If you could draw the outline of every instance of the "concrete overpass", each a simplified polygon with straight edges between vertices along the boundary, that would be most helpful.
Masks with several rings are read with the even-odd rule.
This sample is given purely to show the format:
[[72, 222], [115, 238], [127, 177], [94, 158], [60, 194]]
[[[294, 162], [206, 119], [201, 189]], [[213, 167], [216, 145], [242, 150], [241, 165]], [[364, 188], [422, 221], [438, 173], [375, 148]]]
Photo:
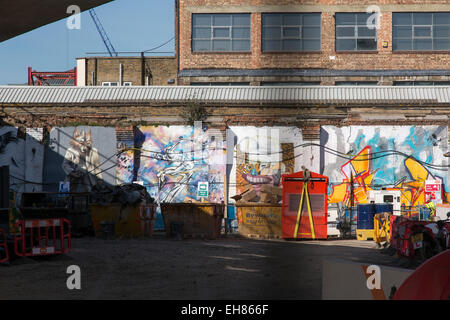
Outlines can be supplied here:
[[42, 0], [38, 1], [20, 0], [11, 0], [7, 1], [2, 1], [0, 13], [0, 42], [7, 40], [40, 27], [59, 20], [68, 17], [67, 8], [73, 4], [77, 5], [84, 11], [92, 8], [113, 1], [111, 0]]

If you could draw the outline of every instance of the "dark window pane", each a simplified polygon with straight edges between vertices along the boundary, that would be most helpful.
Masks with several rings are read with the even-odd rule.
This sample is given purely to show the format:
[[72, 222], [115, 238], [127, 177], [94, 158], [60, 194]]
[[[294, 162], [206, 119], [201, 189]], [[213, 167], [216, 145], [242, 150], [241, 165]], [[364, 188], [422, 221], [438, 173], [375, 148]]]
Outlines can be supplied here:
[[393, 42], [393, 50], [412, 50], [412, 40], [405, 39], [404, 41], [403, 39], [401, 40], [398, 39]]
[[250, 41], [248, 40], [233, 40], [232, 43], [232, 47], [233, 51], [250, 51]]
[[416, 86], [433, 86], [434, 84], [433, 82], [429, 81], [415, 81], [414, 84]]
[[228, 28], [214, 28], [213, 31], [213, 37], [216, 38], [229, 38], [230, 36], [230, 29]]
[[300, 51], [301, 47], [301, 41], [299, 40], [287, 39], [289, 40], [284, 40], [282, 46], [283, 46], [282, 49], [288, 51]]
[[414, 27], [414, 37], [431, 37], [431, 27]]
[[281, 39], [281, 28], [279, 27], [267, 27], [263, 28], [263, 33], [262, 35], [263, 39]]
[[450, 52], [450, 39], [435, 39], [434, 42], [434, 50], [449, 50]]
[[303, 38], [312, 39], [310, 38], [319, 39], [320, 37], [320, 27], [302, 27], [302, 36]]
[[408, 81], [400, 81], [398, 82], [394, 82], [394, 86], [413, 86], [414, 84], [414, 82]]
[[320, 26], [321, 24], [321, 15], [319, 14], [304, 14], [302, 17], [302, 25], [305, 26]]
[[300, 29], [297, 27], [286, 27], [284, 28], [283, 29], [283, 37], [286, 37], [293, 38], [291, 37], [298, 38], [300, 37]]
[[229, 51], [231, 50], [231, 46], [230, 42], [232, 41], [228, 40], [213, 40], [213, 51]]
[[370, 29], [366, 27], [358, 27], [358, 37], [376, 37], [376, 29]]
[[211, 51], [211, 41], [207, 40], [194, 40], [193, 43], [193, 51]]
[[336, 21], [336, 25], [355, 25], [356, 21], [355, 14], [351, 13], [336, 13], [335, 17]]
[[376, 50], [377, 48], [377, 44], [376, 40], [372, 39], [358, 39], [357, 42], [357, 50]]
[[354, 37], [355, 35], [355, 28], [353, 27], [337, 27], [336, 31], [337, 37]]
[[232, 34], [233, 38], [241, 38], [247, 39], [245, 38], [250, 38], [250, 28], [239, 28], [233, 27]]
[[231, 26], [231, 17], [230, 15], [216, 14], [218, 15], [213, 15], [213, 25], [216, 26]]
[[393, 25], [411, 25], [412, 23], [411, 13], [393, 13]]
[[233, 26], [250, 26], [250, 15], [248, 14], [234, 14], [232, 15], [233, 21]]
[[431, 50], [432, 48], [432, 40], [430, 39], [414, 39], [413, 42], [413, 50]]
[[450, 26], [435, 26], [433, 29], [433, 36], [434, 38], [445, 37], [450, 37]]
[[441, 12], [443, 13], [434, 13], [434, 25], [450, 25], [450, 13], [446, 12]]
[[280, 51], [281, 49], [281, 40], [267, 40], [263, 41], [263, 51]]
[[262, 21], [263, 25], [269, 25], [280, 26], [282, 23], [282, 18], [280, 14], [263, 14], [262, 17]]
[[303, 40], [302, 42], [303, 46], [303, 50], [306, 51], [320, 51], [321, 47], [320, 49], [321, 44], [319, 39], [317, 40]]
[[211, 24], [211, 15], [207, 14], [194, 14], [193, 17], [193, 25], [196, 26], [210, 26]]
[[336, 50], [339, 51], [352, 50], [352, 51], [356, 49], [356, 40], [354, 39], [336, 39]]
[[300, 14], [283, 14], [283, 25], [290, 26], [300, 25]]
[[432, 13], [413, 13], [413, 24], [416, 25], [431, 25], [432, 23]]
[[[371, 13], [369, 14], [366, 13], [362, 14], [357, 14], [357, 25], [367, 25], [367, 24], [369, 17], [371, 17], [372, 14], [377, 14], [375, 13]], [[376, 19], [372, 18], [371, 23], [372, 24], [376, 23]]]
[[193, 38], [195, 39], [199, 38], [206, 39], [210, 39], [211, 37], [211, 28], [194, 28], [193, 31]]
[[393, 37], [395, 38], [397, 37], [402, 38], [411, 38], [412, 36], [412, 27], [410, 26], [403, 26], [399, 27], [393, 27]]

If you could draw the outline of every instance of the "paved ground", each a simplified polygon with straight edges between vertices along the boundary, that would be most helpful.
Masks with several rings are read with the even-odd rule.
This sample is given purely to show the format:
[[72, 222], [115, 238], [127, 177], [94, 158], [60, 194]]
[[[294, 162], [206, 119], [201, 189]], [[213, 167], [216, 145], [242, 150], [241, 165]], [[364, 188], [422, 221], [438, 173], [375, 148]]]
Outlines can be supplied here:
[[[153, 239], [133, 240], [103, 240], [92, 238], [73, 239], [73, 249], [68, 255], [37, 259], [21, 258], [14, 261], [8, 266], [0, 267], [0, 299], [321, 299], [322, 262], [324, 258], [338, 258], [380, 265], [399, 266], [399, 260], [377, 249], [372, 241], [340, 240], [312, 241], [254, 240], [235, 238], [225, 238], [211, 241], [199, 240], [172, 240], [159, 237]], [[69, 291], [66, 286], [67, 275], [66, 270], [69, 265], [78, 265], [81, 269], [81, 291]]]

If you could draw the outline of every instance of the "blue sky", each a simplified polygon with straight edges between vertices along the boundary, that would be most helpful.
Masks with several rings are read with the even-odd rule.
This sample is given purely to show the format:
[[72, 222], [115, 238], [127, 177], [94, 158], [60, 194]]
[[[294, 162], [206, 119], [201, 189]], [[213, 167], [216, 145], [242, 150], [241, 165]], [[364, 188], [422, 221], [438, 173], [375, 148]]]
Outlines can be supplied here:
[[[38, 71], [65, 71], [73, 68], [76, 64], [76, 57], [90, 56], [86, 52], [103, 52], [107, 51], [87, 10], [81, 14], [81, 30], [69, 30], [66, 26], [67, 18], [34, 30], [9, 40], [0, 43], [0, 85], [17, 84], [27, 83], [27, 70], [29, 66]], [[174, 36], [174, 0], [117, 0], [98, 7], [95, 10], [116, 51], [144, 51], [155, 47], [165, 42]], [[155, 51], [174, 51], [174, 40], [170, 43]], [[157, 55], [174, 55], [172, 54], [153, 54]]]

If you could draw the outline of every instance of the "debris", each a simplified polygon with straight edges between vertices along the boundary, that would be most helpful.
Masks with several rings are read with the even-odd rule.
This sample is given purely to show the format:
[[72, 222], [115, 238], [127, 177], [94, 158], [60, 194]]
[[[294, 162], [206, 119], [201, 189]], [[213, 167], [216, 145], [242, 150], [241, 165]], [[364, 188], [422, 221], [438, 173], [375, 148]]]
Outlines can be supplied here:
[[130, 206], [134, 206], [138, 204], [151, 204], [155, 202], [153, 198], [149, 195], [146, 188], [138, 184], [126, 184], [118, 186], [111, 187], [104, 184], [100, 184], [93, 187], [92, 191], [91, 202], [96, 204], [105, 205], [110, 203], [117, 202], [121, 203], [122, 207]]

